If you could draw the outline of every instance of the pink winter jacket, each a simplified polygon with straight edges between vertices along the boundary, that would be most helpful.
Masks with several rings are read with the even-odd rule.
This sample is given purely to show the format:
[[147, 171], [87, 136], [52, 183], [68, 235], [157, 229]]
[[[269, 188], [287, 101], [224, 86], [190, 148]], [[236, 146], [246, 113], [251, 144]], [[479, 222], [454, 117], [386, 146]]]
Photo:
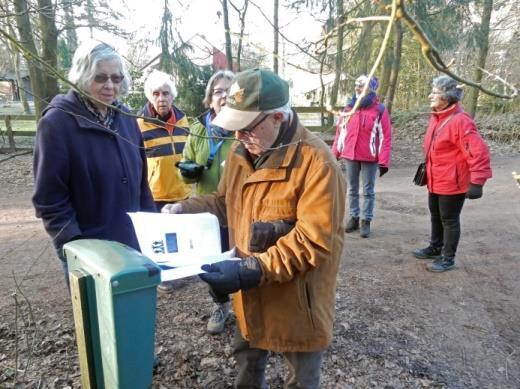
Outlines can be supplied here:
[[[378, 119], [380, 115], [379, 102], [377, 98], [369, 107], [358, 109], [347, 123], [347, 116], [341, 115], [338, 121], [335, 138], [333, 143], [332, 150], [337, 159], [341, 158], [358, 161], [369, 162], [377, 162], [380, 166], [389, 167], [392, 141], [391, 137], [392, 133], [390, 118], [388, 111], [385, 107], [380, 122]], [[348, 106], [343, 109], [342, 113], [349, 112], [352, 108]]]

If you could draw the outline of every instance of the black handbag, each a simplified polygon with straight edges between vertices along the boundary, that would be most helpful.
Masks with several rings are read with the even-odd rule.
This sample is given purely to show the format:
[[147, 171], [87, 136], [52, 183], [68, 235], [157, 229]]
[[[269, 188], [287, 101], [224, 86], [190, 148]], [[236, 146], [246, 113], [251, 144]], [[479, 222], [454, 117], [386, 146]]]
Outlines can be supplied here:
[[413, 182], [415, 185], [422, 186], [426, 185], [427, 181], [426, 164], [426, 162], [421, 162], [418, 166], [417, 170], [413, 179]]
[[432, 141], [430, 142], [430, 146], [428, 151], [425, 157], [425, 161], [420, 163], [415, 174], [413, 179], [413, 183], [418, 186], [423, 186], [427, 184], [427, 179], [426, 162], [428, 158], [435, 134], [439, 132], [457, 113], [450, 115], [434, 132], [432, 135]]

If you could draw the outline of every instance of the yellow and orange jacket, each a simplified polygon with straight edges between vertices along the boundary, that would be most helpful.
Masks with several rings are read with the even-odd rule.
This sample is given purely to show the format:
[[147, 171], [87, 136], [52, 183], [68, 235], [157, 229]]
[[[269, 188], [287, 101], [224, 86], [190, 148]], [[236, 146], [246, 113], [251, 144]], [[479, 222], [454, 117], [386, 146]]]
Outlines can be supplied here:
[[138, 124], [143, 137], [148, 166], [148, 181], [154, 200], [157, 201], [174, 202], [188, 198], [191, 192], [191, 186], [183, 182], [178, 173], [178, 169], [174, 164], [181, 160], [184, 147], [187, 139], [189, 123], [185, 114], [172, 104], [172, 114], [166, 123], [159, 120], [150, 103], [147, 103], [143, 108], [139, 114], [145, 118], [138, 118]]
[[[182, 202], [183, 211], [189, 213], [206, 211], [217, 215], [222, 223], [229, 226], [230, 246], [236, 245], [236, 255], [242, 258], [252, 255], [258, 259], [263, 271], [262, 281], [258, 287], [233, 294], [233, 304], [242, 336], [250, 342], [251, 347], [280, 352], [307, 352], [323, 350], [331, 343], [335, 309], [336, 281], [344, 241], [343, 218], [345, 207], [345, 182], [333, 156], [326, 144], [299, 124], [296, 115], [289, 126], [282, 146], [273, 151], [259, 168], [255, 169], [243, 145], [237, 142], [231, 147], [217, 192], [208, 195], [193, 197]], [[257, 221], [270, 222], [280, 220], [295, 222], [294, 228], [263, 253], [250, 253], [251, 225]]]

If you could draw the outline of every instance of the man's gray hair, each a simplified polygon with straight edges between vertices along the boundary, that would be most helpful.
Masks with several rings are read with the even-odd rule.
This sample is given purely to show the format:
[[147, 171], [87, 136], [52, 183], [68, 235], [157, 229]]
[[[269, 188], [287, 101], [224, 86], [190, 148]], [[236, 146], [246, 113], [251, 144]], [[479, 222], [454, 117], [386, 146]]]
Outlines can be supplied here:
[[283, 121], [290, 121], [292, 120], [293, 112], [291, 107], [289, 103], [288, 103], [283, 106], [278, 108], [267, 110], [262, 112], [265, 114], [282, 113], [283, 115]]
[[433, 79], [432, 83], [432, 87], [436, 88], [442, 92], [442, 98], [450, 104], [456, 103], [462, 99], [463, 93], [462, 86], [457, 83], [457, 81], [448, 76], [443, 75]]
[[177, 90], [174, 83], [173, 78], [168, 74], [157, 70], [153, 70], [146, 79], [144, 83], [144, 93], [148, 100], [151, 101], [153, 96], [153, 92], [166, 87], [174, 99], [177, 97]]
[[202, 102], [206, 108], [209, 108], [211, 102], [215, 84], [222, 79], [226, 79], [233, 82], [235, 75], [232, 71], [226, 70], [219, 70], [211, 76], [211, 77], [208, 81], [205, 92], [204, 98]]
[[98, 70], [99, 63], [105, 61], [115, 61], [118, 63], [120, 72], [123, 77], [119, 91], [120, 95], [126, 95], [131, 85], [131, 78], [121, 57], [117, 51], [111, 46], [103, 42], [92, 40], [80, 45], [75, 52], [73, 57], [72, 64], [68, 77], [71, 82], [77, 85], [82, 92], [87, 92], [91, 83], [94, 82], [94, 78]]

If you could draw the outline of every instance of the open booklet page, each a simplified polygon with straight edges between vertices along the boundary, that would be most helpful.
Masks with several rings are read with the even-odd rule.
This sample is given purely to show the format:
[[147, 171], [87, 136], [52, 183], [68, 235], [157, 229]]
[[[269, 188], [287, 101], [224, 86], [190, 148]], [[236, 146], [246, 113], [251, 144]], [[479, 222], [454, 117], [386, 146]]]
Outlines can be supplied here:
[[221, 252], [220, 232], [218, 219], [215, 215], [208, 213], [186, 214], [171, 214], [140, 212], [128, 213], [134, 226], [142, 254], [154, 261], [161, 267], [161, 282], [195, 275], [205, 272], [200, 268], [204, 264], [208, 264], [235, 257], [234, 249], [224, 253]]

